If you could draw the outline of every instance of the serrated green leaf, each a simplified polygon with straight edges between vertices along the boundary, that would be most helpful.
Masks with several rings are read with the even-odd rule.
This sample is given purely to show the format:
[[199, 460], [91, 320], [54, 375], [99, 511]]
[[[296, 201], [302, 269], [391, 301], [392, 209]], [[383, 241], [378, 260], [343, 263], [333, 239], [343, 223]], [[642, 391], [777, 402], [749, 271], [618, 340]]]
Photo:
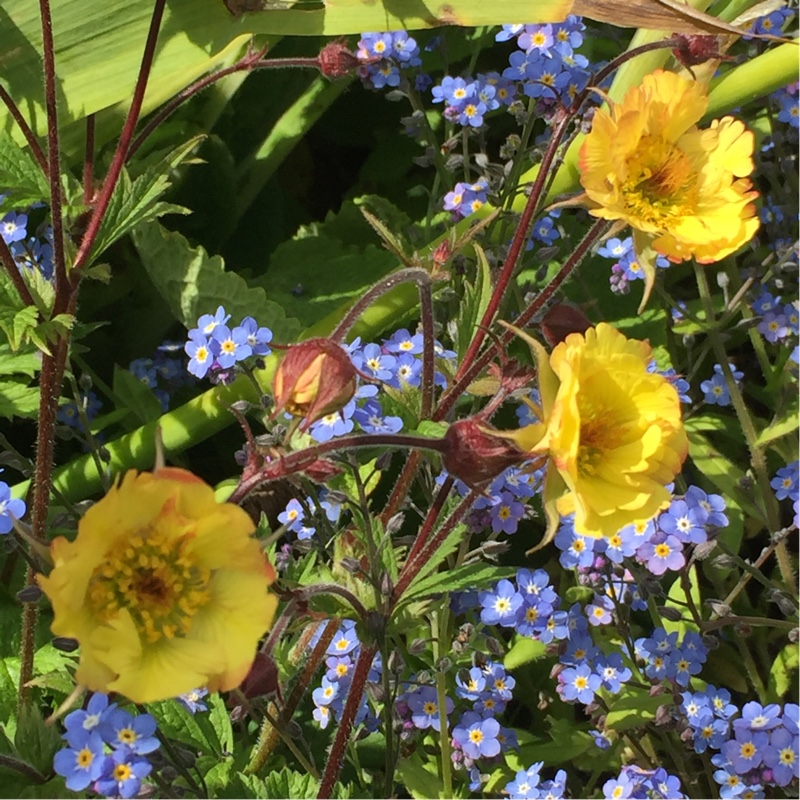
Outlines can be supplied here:
[[46, 725], [37, 705], [32, 703], [27, 703], [20, 706], [17, 721], [17, 728], [14, 741], [15, 748], [22, 759], [29, 763], [41, 773], [47, 775], [52, 773], [53, 756], [63, 745], [63, 741], [56, 726]]
[[7, 196], [0, 207], [0, 216], [12, 208], [24, 208], [36, 202], [48, 200], [50, 195], [48, 180], [27, 147], [21, 147], [5, 132], [0, 129], [0, 185]]
[[3, 379], [0, 383], [0, 417], [11, 419], [15, 417], [30, 418], [35, 418], [38, 412], [40, 392], [38, 386], [29, 386], [25, 383]]
[[279, 245], [270, 257], [268, 274], [260, 282], [269, 287], [270, 297], [305, 325], [311, 325], [324, 316], [339, 309], [342, 305], [359, 299], [372, 284], [398, 266], [396, 258], [392, 254], [373, 244], [362, 246], [347, 243], [326, 235], [324, 225], [310, 226], [293, 239]]
[[[199, 723], [200, 717], [196, 718], [181, 704], [176, 700], [166, 700], [147, 704], [147, 709], [156, 719], [162, 732], [171, 738], [209, 753], [218, 752], [218, 744], [212, 735], [211, 741]], [[209, 724], [209, 728], [213, 731], [213, 729]]]
[[263, 783], [266, 792], [265, 797], [278, 797], [295, 798], [302, 800], [316, 798], [320, 783], [311, 775], [307, 773], [301, 773], [285, 768], [278, 771], [269, 771], [264, 778]]
[[208, 718], [217, 737], [222, 752], [233, 752], [233, 731], [230, 718], [230, 714], [222, 697], [218, 693], [214, 693], [207, 701], [208, 709]]
[[34, 307], [25, 307], [17, 312], [14, 316], [11, 332], [9, 334], [9, 342], [13, 350], [17, 350], [22, 342], [26, 341], [30, 333], [35, 327], [38, 320], [38, 310]]
[[155, 221], [139, 225], [133, 232], [133, 239], [143, 264], [156, 288], [170, 307], [176, 319], [188, 328], [193, 328], [200, 314], [211, 313], [222, 304], [236, 325], [245, 316], [253, 316], [261, 326], [269, 327], [273, 331], [275, 342], [289, 342], [296, 338], [301, 326], [298, 320], [287, 318], [283, 309], [267, 297], [263, 289], [249, 287], [243, 278], [225, 270], [222, 257], [208, 255], [202, 247], [192, 248], [182, 235], [168, 231]]
[[41, 369], [41, 361], [34, 352], [29, 351], [27, 352], [22, 351], [12, 352], [10, 346], [6, 343], [0, 343], [0, 376], [13, 375], [24, 375], [31, 378]]
[[497, 581], [514, 576], [516, 569], [481, 563], [465, 565], [431, 575], [426, 578], [412, 582], [402, 597], [402, 602], [421, 599], [437, 594], [459, 591], [480, 586], [490, 586]]
[[132, 412], [139, 424], [143, 424], [158, 419], [162, 413], [161, 404], [151, 389], [128, 370], [123, 369], [116, 364], [114, 368], [113, 389], [114, 395], [118, 400], [122, 407]]
[[166, 156], [160, 164], [152, 167], [132, 181], [124, 168], [116, 186], [92, 249], [92, 260], [96, 259], [114, 242], [131, 231], [136, 225], [169, 213], [188, 213], [186, 209], [172, 204], [160, 202], [159, 199], [171, 185], [170, 173], [182, 163], [194, 150], [203, 137], [196, 136], [183, 143]]

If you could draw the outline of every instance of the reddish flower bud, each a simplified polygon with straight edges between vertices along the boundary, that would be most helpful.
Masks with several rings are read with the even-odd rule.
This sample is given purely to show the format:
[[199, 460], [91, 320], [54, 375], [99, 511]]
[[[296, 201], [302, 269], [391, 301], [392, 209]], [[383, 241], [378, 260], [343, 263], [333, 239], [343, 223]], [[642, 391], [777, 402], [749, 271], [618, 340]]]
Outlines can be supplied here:
[[711, 59], [732, 60], [730, 57], [724, 56], [719, 52], [720, 41], [716, 35], [692, 35], [675, 33], [673, 37], [681, 42], [672, 52], [676, 59], [687, 69], [702, 64]]
[[272, 417], [285, 410], [294, 416], [307, 418], [299, 430], [305, 430], [314, 422], [332, 412], [342, 408], [355, 394], [357, 372], [348, 355], [338, 344], [323, 338], [315, 338], [290, 346], [276, 371], [273, 382], [275, 408]]
[[477, 487], [489, 481], [509, 467], [520, 463], [528, 457], [511, 442], [492, 433], [493, 429], [489, 424], [474, 418], [469, 418], [452, 423], [444, 436], [443, 463], [446, 470], [472, 488]]
[[565, 340], [570, 333], [585, 333], [592, 325], [582, 310], [575, 306], [567, 303], [558, 303], [548, 310], [541, 322], [542, 332], [549, 345], [553, 347]]
[[342, 41], [331, 41], [321, 51], [318, 58], [319, 68], [322, 74], [330, 79], [334, 79], [347, 76], [353, 73], [361, 63], [358, 59], [346, 46]]
[[240, 690], [245, 697], [250, 699], [266, 695], [276, 694], [280, 697], [279, 675], [277, 666], [270, 655], [259, 651], [256, 655], [250, 670], [240, 686]]

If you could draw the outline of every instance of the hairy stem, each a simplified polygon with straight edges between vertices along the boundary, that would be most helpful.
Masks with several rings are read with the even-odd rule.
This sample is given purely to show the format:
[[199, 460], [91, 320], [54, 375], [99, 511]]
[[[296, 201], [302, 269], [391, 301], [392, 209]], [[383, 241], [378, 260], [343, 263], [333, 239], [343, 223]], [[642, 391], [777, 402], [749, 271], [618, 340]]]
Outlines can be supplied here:
[[325, 768], [317, 797], [322, 798], [330, 798], [342, 767], [346, 747], [348, 743], [358, 709], [360, 705], [370, 668], [378, 648], [373, 645], [369, 647], [362, 645], [353, 673], [349, 691]]
[[[129, 111], [114, 155], [75, 259], [74, 269], [78, 270], [86, 265], [94, 242], [95, 242], [114, 190], [118, 182], [139, 117], [155, 53], [158, 34], [163, 16], [166, 0], [154, 0], [154, 6], [138, 76]], [[44, 3], [48, 0], [39, 0]]]
[[49, 177], [49, 169], [47, 158], [38, 141], [34, 133], [23, 116], [13, 99], [0, 83], [0, 99], [7, 108], [10, 114], [15, 121], [23, 135], [33, 155], [46, 177]]
[[60, 176], [60, 160], [55, 63], [52, 22], [49, 0], [39, 0], [42, 30], [45, 101], [47, 124], [48, 156], [48, 178], [50, 194], [51, 218], [53, 233], [53, 252], [56, 295], [54, 305], [54, 314], [62, 313], [69, 300], [68, 279], [66, 270]]

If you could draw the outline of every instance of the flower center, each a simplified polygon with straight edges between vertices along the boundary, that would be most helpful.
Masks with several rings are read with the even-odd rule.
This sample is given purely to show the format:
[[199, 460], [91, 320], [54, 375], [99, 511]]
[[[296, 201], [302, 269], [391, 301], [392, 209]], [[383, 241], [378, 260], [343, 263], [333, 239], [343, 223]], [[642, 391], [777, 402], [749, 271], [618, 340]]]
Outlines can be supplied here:
[[658, 136], [647, 135], [642, 138], [636, 150], [628, 160], [628, 178], [622, 186], [622, 192], [631, 211], [648, 223], [658, 228], [663, 227], [667, 219], [680, 215], [689, 204], [688, 200], [695, 182], [694, 168], [690, 159], [680, 148]]
[[89, 602], [96, 615], [104, 620], [113, 619], [123, 608], [128, 611], [140, 635], [152, 643], [164, 638], [187, 635], [195, 613], [208, 602], [210, 570], [195, 563], [186, 551], [189, 535], [171, 537], [153, 527], [135, 533], [129, 537], [122, 550], [110, 549], [101, 565], [94, 570], [89, 583]]
[[118, 782], [123, 782], [127, 780], [131, 777], [132, 771], [128, 764], [123, 763], [115, 766], [113, 772], [113, 778]]

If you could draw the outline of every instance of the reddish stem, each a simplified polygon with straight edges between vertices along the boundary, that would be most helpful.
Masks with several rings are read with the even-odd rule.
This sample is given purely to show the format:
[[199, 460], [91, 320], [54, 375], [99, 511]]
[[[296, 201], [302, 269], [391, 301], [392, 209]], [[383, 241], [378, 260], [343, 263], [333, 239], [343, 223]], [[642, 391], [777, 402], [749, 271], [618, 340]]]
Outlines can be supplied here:
[[290, 67], [313, 68], [319, 69], [319, 58], [273, 59], [262, 59], [265, 49], [255, 54], [249, 53], [245, 57], [235, 64], [210, 75], [205, 76], [181, 91], [162, 108], [155, 113], [130, 146], [126, 157], [127, 161], [138, 151], [146, 140], [160, 124], [166, 120], [183, 103], [223, 78], [241, 71], [252, 71], [271, 68], [283, 68]]
[[494, 320], [518, 262], [536, 211], [539, 205], [547, 181], [552, 178], [549, 173], [564, 134], [572, 119], [571, 115], [565, 113], [559, 120], [551, 135], [540, 166], [525, 207], [519, 221], [506, 259], [486, 309], [456, 374], [454, 381], [458, 382], [466, 368], [473, 363]]
[[8, 109], [10, 114], [17, 124], [30, 148], [33, 155], [46, 177], [49, 177], [49, 170], [46, 156], [39, 143], [34, 133], [22, 115], [17, 105], [2, 85], [0, 85], [0, 98]]
[[53, 232], [53, 244], [55, 289], [54, 314], [62, 313], [69, 300], [69, 287], [66, 269], [60, 177], [60, 158], [53, 31], [49, 0], [39, 0], [42, 29], [44, 79], [45, 87], [45, 101], [47, 124], [48, 154], [48, 177], [50, 194], [51, 217]]
[[24, 303], [28, 306], [34, 306], [35, 302], [26, 283], [15, 262], [14, 257], [4, 239], [0, 236], [0, 259], [17, 291]]
[[441, 544], [481, 495], [480, 490], [471, 490], [451, 514], [429, 542], [425, 543], [413, 560], [407, 559], [402, 569], [393, 593], [394, 604], [398, 602], [408, 587], [422, 569], [432, 558]]
[[[154, 0], [154, 7], [140, 68], [129, 111], [110, 167], [105, 179], [74, 262], [74, 269], [78, 270], [84, 266], [88, 260], [92, 246], [95, 241], [123, 167], [140, 113], [154, 57], [160, 27], [163, 16], [166, 0]], [[39, 0], [44, 3], [48, 0]]]
[[370, 668], [378, 650], [376, 646], [368, 647], [362, 645], [353, 673], [350, 687], [342, 714], [325, 768], [318, 793], [317, 798], [330, 798], [336, 781], [341, 770], [346, 748], [357, 712], [360, 705]]
[[268, 463], [256, 474], [241, 481], [229, 498], [229, 502], [239, 503], [251, 492], [264, 483], [274, 480], [278, 480], [287, 476], [307, 469], [324, 455], [334, 452], [355, 449], [380, 446], [418, 448], [442, 452], [443, 440], [405, 434], [357, 434], [342, 437], [282, 456]]
[[448, 476], [439, 488], [439, 489], [409, 552], [406, 557], [406, 563], [413, 561], [423, 547], [429, 533], [436, 521], [455, 482], [453, 476]]
[[[48, 515], [54, 451], [56, 414], [68, 349], [67, 339], [60, 339], [52, 355], [43, 354], [42, 367], [39, 378], [40, 396], [36, 453], [31, 504], [32, 536], [41, 541], [46, 541]], [[33, 677], [33, 663], [35, 648], [35, 635], [37, 608], [35, 603], [24, 604], [22, 623], [20, 661], [19, 701], [21, 705], [29, 700], [31, 689], [26, 685]], [[35, 574], [29, 566], [26, 573], [26, 585], [35, 585]], [[74, 312], [74, 301], [69, 307]]]
[[[609, 221], [601, 219], [596, 221], [590, 230], [548, 285], [539, 293], [514, 321], [515, 327], [524, 327], [537, 315], [583, 260], [596, 241], [600, 238], [610, 225]], [[439, 421], [444, 418], [464, 390], [501, 350], [507, 348], [516, 335], [511, 331], [506, 330], [465, 368], [459, 380], [454, 382], [441, 399], [434, 415], [434, 420]]]

